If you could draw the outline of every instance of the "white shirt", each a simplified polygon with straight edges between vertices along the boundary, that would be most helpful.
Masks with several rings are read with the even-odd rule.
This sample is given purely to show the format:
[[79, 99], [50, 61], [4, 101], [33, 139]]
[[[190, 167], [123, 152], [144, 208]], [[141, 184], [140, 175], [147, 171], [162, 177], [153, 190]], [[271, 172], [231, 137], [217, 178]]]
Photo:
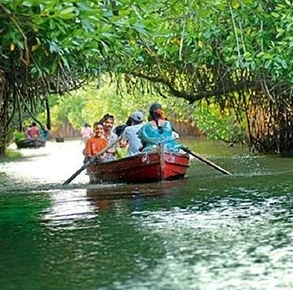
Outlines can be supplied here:
[[110, 134], [107, 138], [108, 139], [108, 143], [109, 145], [114, 143], [116, 141], [117, 137], [117, 136], [112, 130]]

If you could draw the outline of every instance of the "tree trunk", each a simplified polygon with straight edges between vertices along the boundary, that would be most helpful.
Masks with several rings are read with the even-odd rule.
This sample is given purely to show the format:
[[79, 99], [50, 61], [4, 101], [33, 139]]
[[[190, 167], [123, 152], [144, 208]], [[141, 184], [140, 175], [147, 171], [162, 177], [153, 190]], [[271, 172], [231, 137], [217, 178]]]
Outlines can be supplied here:
[[9, 127], [8, 120], [7, 108], [1, 106], [0, 114], [1, 118], [0, 135], [0, 156], [3, 156], [5, 153], [6, 149], [8, 145], [8, 125]]
[[5, 76], [4, 71], [0, 70], [0, 118], [1, 122], [0, 127], [0, 156], [3, 156], [7, 147], [8, 133], [9, 120], [8, 109], [8, 104], [9, 96], [5, 94]]

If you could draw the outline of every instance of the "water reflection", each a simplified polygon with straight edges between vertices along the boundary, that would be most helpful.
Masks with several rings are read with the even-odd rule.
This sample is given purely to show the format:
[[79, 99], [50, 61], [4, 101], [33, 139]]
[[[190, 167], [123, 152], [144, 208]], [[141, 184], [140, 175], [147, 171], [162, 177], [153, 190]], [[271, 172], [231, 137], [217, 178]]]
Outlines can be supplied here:
[[80, 190], [62, 191], [50, 192], [51, 206], [44, 211], [41, 220], [46, 221], [49, 226], [64, 225], [73, 224], [77, 220], [91, 219], [95, 217], [95, 208], [90, 202], [87, 198], [84, 190]]
[[167, 182], [136, 185], [127, 184], [107, 185], [89, 185], [84, 189], [56, 190], [49, 190], [47, 193], [50, 200], [50, 206], [43, 211], [41, 220], [51, 226], [59, 226], [73, 224], [77, 221], [95, 218], [101, 211], [107, 211], [114, 210], [117, 212], [125, 209], [125, 204], [128, 212], [133, 212], [143, 210], [145, 201], [150, 197], [152, 202], [157, 198], [167, 198], [178, 193], [179, 191], [178, 187], [183, 186], [187, 182], [183, 180], [178, 182]]
[[121, 203], [121, 200], [127, 200], [130, 206], [131, 210], [139, 210], [143, 208], [143, 202], [149, 198], [153, 200], [157, 198], [167, 198], [172, 195], [179, 191], [178, 187], [182, 186], [186, 181], [182, 180], [180, 181], [170, 181], [158, 183], [152, 183], [135, 185], [129, 184], [108, 185], [91, 187], [87, 187], [86, 190], [87, 197], [91, 204], [95, 206], [97, 210], [106, 210], [112, 207], [119, 208], [119, 203]]

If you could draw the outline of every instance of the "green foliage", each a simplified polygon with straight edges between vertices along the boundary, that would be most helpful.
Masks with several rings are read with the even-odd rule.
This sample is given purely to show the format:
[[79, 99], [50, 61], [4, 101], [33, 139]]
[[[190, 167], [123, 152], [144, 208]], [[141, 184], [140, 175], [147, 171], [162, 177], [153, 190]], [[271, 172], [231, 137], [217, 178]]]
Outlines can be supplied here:
[[43, 1], [33, 0], [20, 0], [16, 1], [8, 0], [3, 0], [1, 5], [2, 11], [2, 17], [0, 23], [2, 28], [1, 33], [2, 35], [0, 43], [2, 51], [1, 57], [8, 57], [13, 53], [18, 53], [22, 54], [21, 59], [29, 66], [32, 77], [51, 75], [55, 75], [60, 68], [63, 71], [70, 71], [80, 74], [76, 77], [85, 77], [90, 72], [91, 76], [99, 74], [98, 67], [111, 57], [115, 57], [115, 51], [121, 49], [123, 45], [117, 36], [124, 34], [127, 29], [132, 33], [145, 31], [144, 25], [137, 20], [130, 20], [131, 3], [124, 1], [119, 16], [114, 16], [112, 4], [107, 1], [102, 2], [94, 1], [87, 1], [47, 0]]
[[[124, 124], [133, 111], [138, 110], [142, 111], [145, 115], [145, 120], [147, 120], [148, 110], [151, 103], [156, 102], [161, 103], [166, 114], [171, 120], [178, 121], [190, 120], [191, 108], [184, 99], [155, 97], [153, 95], [131, 94], [125, 92], [121, 95], [117, 93], [117, 87], [115, 83], [105, 83], [103, 87], [98, 89], [93, 84], [70, 94], [67, 94], [58, 99], [57, 103], [51, 108], [52, 122], [53, 126], [51, 130], [55, 131], [66, 119], [75, 129], [79, 129], [85, 122], [89, 122], [91, 124], [101, 119], [104, 114], [109, 113], [115, 115], [115, 124]], [[52, 96], [53, 99], [57, 97]]]
[[[129, 87], [133, 81], [132, 76], [145, 78], [147, 82], [138, 83], [143, 90], [149, 92], [145, 85], [150, 81], [153, 87], [169, 96], [178, 96], [192, 103], [198, 100], [219, 95], [233, 93], [233, 85], [242, 80], [268, 84], [271, 89], [276, 84], [293, 84], [293, 11], [291, 1], [285, 0], [265, 1], [239, 0], [201, 0], [164, 1], [126, 0], [117, 1], [71, 0], [2, 0], [0, 4], [0, 81], [5, 76], [7, 90], [6, 103], [10, 113], [5, 124], [6, 129], [15, 110], [27, 111], [33, 107], [32, 114], [39, 111], [38, 104], [44, 105], [44, 101], [49, 94], [61, 94], [52, 101], [52, 122], [56, 125], [66, 117], [76, 128], [86, 121], [93, 122], [100, 118], [104, 113], [112, 111], [117, 117], [117, 122], [124, 122], [133, 107], [146, 111], [150, 102], [159, 99], [175, 118], [188, 119], [192, 114], [190, 107], [184, 112], [185, 102], [174, 98], [161, 99], [147, 93], [136, 100], [132, 94], [118, 95], [115, 87], [104, 86], [102, 90], [88, 89], [88, 95], [80, 91], [69, 96], [63, 93], [80, 87], [84, 80], [89, 81], [108, 73], [117, 78], [127, 75]], [[214, 128], [216, 123], [223, 128], [217, 133], [210, 133], [226, 138], [225, 127], [236, 127], [236, 132], [232, 134], [237, 140], [239, 133], [232, 114], [231, 116], [210, 115], [205, 123]], [[0, 105], [0, 115], [4, 115], [5, 108]], [[227, 90], [219, 91], [226, 84]], [[0, 128], [0, 135], [6, 135]], [[244, 130], [241, 123], [239, 131]], [[19, 99], [21, 104], [16, 108]]]
[[7, 162], [14, 161], [14, 160], [23, 158], [23, 155], [18, 151], [11, 149], [7, 149], [4, 156], [0, 156], [0, 161], [3, 162]]
[[136, 110], [141, 110], [145, 115], [145, 120], [147, 120], [148, 110], [151, 103], [156, 102], [160, 102], [168, 118], [174, 122], [186, 122], [189, 127], [191, 121], [195, 120], [197, 127], [210, 139], [219, 139], [226, 142], [243, 143], [245, 139], [245, 122], [240, 124], [232, 109], [228, 109], [222, 110], [214, 101], [209, 104], [204, 101], [190, 105], [185, 100], [172, 97], [169, 98], [155, 97], [151, 95], [131, 94], [124, 92], [122, 96], [117, 94], [117, 87], [115, 83], [105, 83], [103, 87], [98, 89], [93, 85], [64, 96], [52, 107], [52, 111], [53, 131], [58, 129], [59, 125], [66, 120], [76, 129], [80, 129], [86, 121], [92, 124], [100, 119], [104, 114], [109, 113], [115, 115], [115, 125], [124, 124], [132, 112]]
[[227, 108], [223, 110], [217, 104], [213, 102], [208, 105], [206, 101], [203, 101], [196, 105], [193, 116], [196, 121], [197, 127], [206, 134], [208, 139], [216, 139], [231, 143], [245, 143], [246, 129], [245, 123], [243, 120], [239, 125], [239, 122], [232, 110]]

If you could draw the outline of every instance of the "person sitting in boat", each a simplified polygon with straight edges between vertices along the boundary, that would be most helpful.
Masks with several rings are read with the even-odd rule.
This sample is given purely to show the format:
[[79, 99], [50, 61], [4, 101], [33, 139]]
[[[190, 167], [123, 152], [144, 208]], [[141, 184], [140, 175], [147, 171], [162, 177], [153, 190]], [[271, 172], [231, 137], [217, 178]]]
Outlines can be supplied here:
[[143, 126], [140, 129], [137, 133], [138, 136], [141, 140], [144, 146], [141, 152], [147, 152], [156, 149], [157, 145], [162, 144], [164, 145], [164, 149], [168, 151], [178, 152], [181, 148], [181, 144], [176, 141], [173, 134], [174, 130], [172, 124], [167, 120], [160, 104], [158, 103], [153, 103], [149, 109], [149, 121]]
[[116, 151], [116, 156], [118, 159], [121, 158], [127, 157], [127, 153], [129, 145], [127, 140], [122, 139], [118, 144]]
[[85, 145], [87, 141], [93, 134], [93, 131], [90, 125], [86, 122], [84, 125], [84, 126], [81, 130], [80, 134], [81, 134], [82, 141]]
[[127, 156], [133, 156], [138, 154], [141, 153], [140, 150], [142, 148], [142, 144], [140, 139], [137, 134], [137, 133], [141, 128], [144, 124], [143, 123], [144, 116], [143, 113], [139, 111], [136, 111], [131, 114], [130, 119], [130, 125], [125, 128], [124, 131], [124, 135], [123, 140], [127, 141], [128, 145]]
[[114, 132], [113, 130], [114, 124], [114, 116], [108, 113], [104, 115], [100, 121], [103, 122], [104, 127], [105, 135], [109, 143], [110, 144], [115, 142], [117, 138], [117, 136]]
[[26, 138], [38, 138], [40, 135], [40, 131], [35, 122], [32, 122], [31, 126], [26, 130], [25, 135]]
[[[94, 156], [106, 147], [108, 146], [108, 142], [105, 136], [104, 128], [102, 122], [95, 122], [93, 126], [93, 136], [88, 139], [84, 150], [83, 153], [85, 156], [84, 163], [86, 163], [90, 158]], [[100, 155], [98, 159], [100, 162], [105, 160], [104, 159], [108, 156], [106, 152], [101, 155]]]
[[44, 125], [43, 128], [40, 129], [40, 136], [41, 136], [47, 140], [51, 139], [50, 138], [50, 131], [46, 125]]
[[[114, 144], [117, 138], [117, 135], [113, 132], [114, 120], [114, 116], [110, 114], [106, 113], [102, 118], [101, 121], [103, 123], [105, 135], [108, 141], [108, 144]], [[114, 159], [116, 158], [114, 157], [116, 153], [117, 145], [112, 146], [114, 147], [109, 148], [108, 152], [107, 150], [108, 156], [109, 161], [111, 157]]]
[[[121, 158], [127, 157], [127, 153], [129, 145], [128, 141], [126, 138], [122, 138], [119, 142], [117, 147], [116, 150], [116, 154], [115, 154], [118, 159]], [[125, 124], [116, 126], [113, 130], [115, 134], [119, 137], [124, 133], [126, 127], [131, 126], [131, 120], [129, 116]]]

